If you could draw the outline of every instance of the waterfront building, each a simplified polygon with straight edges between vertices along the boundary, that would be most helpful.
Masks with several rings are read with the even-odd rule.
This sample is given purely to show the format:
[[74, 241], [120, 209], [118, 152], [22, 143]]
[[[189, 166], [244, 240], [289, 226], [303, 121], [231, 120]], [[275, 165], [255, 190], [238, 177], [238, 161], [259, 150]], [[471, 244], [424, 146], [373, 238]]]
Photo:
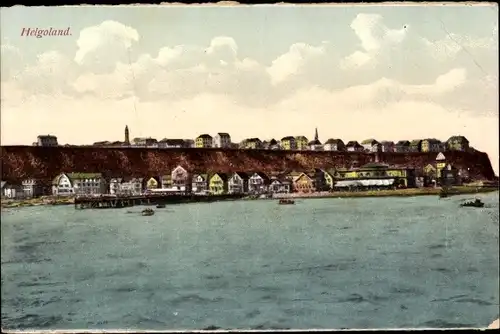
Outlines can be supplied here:
[[301, 193], [307, 193], [314, 192], [316, 191], [316, 187], [315, 182], [316, 182], [315, 177], [313, 173], [307, 173], [303, 172], [294, 180], [293, 185], [294, 192], [295, 191]]
[[267, 192], [269, 184], [269, 177], [265, 174], [261, 172], [255, 172], [250, 176], [249, 181], [249, 192], [251, 193], [258, 194], [262, 194]]
[[231, 194], [241, 194], [248, 193], [249, 175], [243, 172], [236, 172], [231, 175], [231, 176], [228, 181], [228, 192]]
[[1, 180], [1, 185], [2, 197], [4, 197], [10, 199], [16, 199], [23, 198], [24, 196], [23, 190], [23, 186], [20, 184], [14, 182], [2, 181]]
[[192, 192], [198, 194], [205, 193], [208, 191], [209, 183], [209, 179], [208, 174], [194, 174], [192, 178]]
[[336, 139], [330, 138], [324, 143], [323, 148], [326, 151], [345, 151], [345, 146], [344, 142], [340, 139]]
[[292, 181], [288, 179], [283, 175], [278, 175], [280, 176], [275, 176], [270, 178], [269, 192], [275, 194], [287, 193], [291, 193], [292, 191]]
[[107, 193], [106, 189], [107, 187], [106, 182], [101, 173], [62, 173], [55, 177], [52, 182], [52, 194], [56, 196], [90, 195], [97, 195]]
[[228, 189], [228, 177], [226, 174], [222, 173], [215, 173], [210, 177], [209, 182], [209, 192], [214, 195], [218, 195], [227, 193]]
[[229, 148], [231, 145], [231, 138], [229, 134], [227, 133], [217, 133], [213, 138], [213, 142], [212, 144], [214, 148]]
[[179, 165], [171, 172], [171, 181], [172, 187], [177, 189], [178, 190], [186, 192], [191, 192], [191, 184], [192, 179], [190, 174], [187, 169]]
[[162, 182], [160, 182], [160, 178], [153, 176], [150, 177], [146, 179], [145, 189], [148, 190], [162, 188]]
[[213, 142], [213, 137], [207, 134], [202, 134], [195, 139], [195, 147], [198, 148], [212, 148]]
[[41, 196], [45, 194], [45, 186], [40, 182], [42, 181], [31, 178], [27, 179], [26, 179], [21, 182], [23, 195], [24, 198], [32, 198]]

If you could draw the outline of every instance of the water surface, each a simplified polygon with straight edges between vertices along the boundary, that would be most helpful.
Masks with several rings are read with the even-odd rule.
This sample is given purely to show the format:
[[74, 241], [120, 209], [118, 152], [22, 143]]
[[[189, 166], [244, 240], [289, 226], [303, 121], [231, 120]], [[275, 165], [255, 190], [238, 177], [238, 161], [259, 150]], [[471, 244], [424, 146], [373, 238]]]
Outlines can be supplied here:
[[418, 327], [485, 327], [498, 317], [499, 287], [498, 193], [481, 195], [487, 207], [480, 209], [457, 207], [463, 196], [440, 200], [436, 197], [324, 199], [297, 200], [295, 206], [278, 206], [275, 201], [242, 201], [169, 206], [150, 217], [139, 216], [141, 208], [101, 210], [76, 210], [72, 207], [32, 207], [2, 211], [1, 219], [2, 327], [10, 329], [102, 329], [117, 328], [140, 329], [198, 329], [218, 327], [223, 329], [292, 328], [395, 328]]

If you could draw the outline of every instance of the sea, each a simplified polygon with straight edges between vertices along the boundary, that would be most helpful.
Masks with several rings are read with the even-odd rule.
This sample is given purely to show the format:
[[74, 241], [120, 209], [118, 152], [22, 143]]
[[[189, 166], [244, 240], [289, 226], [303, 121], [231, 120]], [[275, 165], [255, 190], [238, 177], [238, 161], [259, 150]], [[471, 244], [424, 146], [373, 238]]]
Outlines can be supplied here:
[[295, 205], [279, 205], [273, 200], [238, 201], [171, 205], [148, 217], [141, 216], [142, 207], [119, 209], [77, 210], [72, 206], [43, 206], [1, 210], [1, 308], [3, 329], [46, 330], [92, 329], [167, 330], [224, 329], [356, 329], [485, 327], [499, 317], [499, 193], [478, 195], [486, 204], [484, 208], [460, 208], [459, 204], [471, 196], [454, 196], [443, 200], [434, 195], [421, 197], [298, 199]]

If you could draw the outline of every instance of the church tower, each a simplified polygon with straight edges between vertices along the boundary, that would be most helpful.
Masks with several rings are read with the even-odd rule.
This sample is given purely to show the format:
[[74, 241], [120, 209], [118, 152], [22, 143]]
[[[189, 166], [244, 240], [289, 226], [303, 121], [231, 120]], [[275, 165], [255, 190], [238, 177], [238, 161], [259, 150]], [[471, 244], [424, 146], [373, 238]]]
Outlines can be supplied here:
[[125, 141], [124, 141], [126, 145], [130, 145], [129, 134], [129, 130], [127, 125], [126, 124], [125, 131]]
[[317, 126], [315, 129], [315, 135], [314, 139], [316, 142], [319, 141], [318, 133]]

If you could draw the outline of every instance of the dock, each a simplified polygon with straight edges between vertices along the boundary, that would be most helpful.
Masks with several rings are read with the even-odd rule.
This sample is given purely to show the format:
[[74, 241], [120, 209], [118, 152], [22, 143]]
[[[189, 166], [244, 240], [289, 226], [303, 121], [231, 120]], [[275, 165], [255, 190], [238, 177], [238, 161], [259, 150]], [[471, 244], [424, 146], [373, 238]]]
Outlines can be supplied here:
[[77, 196], [74, 201], [75, 209], [106, 209], [131, 207], [139, 205], [175, 204], [204, 202], [212, 202], [234, 200], [240, 199], [246, 196], [245, 194], [234, 194], [212, 195], [180, 194], [150, 194], [146, 195], [124, 196], [101, 195], [103, 196]]

